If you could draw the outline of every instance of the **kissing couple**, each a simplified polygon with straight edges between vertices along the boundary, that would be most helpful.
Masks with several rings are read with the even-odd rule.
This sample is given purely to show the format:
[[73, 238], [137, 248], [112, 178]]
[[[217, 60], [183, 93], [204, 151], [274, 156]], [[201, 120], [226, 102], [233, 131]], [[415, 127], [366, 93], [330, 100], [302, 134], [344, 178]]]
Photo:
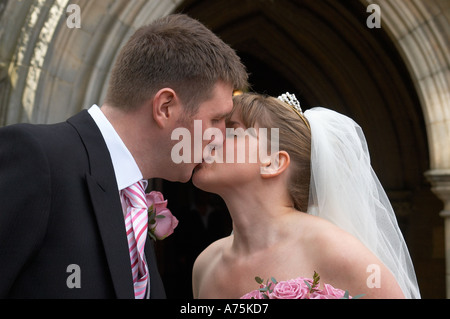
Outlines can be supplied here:
[[[0, 298], [165, 298], [164, 287], [157, 268], [153, 239], [160, 239], [169, 234], [177, 224], [161, 194], [147, 189], [147, 180], [157, 178], [182, 182], [192, 180], [199, 189], [218, 194], [224, 199], [233, 221], [233, 234], [208, 246], [198, 257], [193, 270], [193, 290], [195, 298], [318, 298], [362, 296], [366, 298], [421, 298], [410, 256], [389, 201], [371, 167], [368, 148], [361, 128], [348, 117], [326, 108], [313, 108], [304, 112], [294, 94], [286, 93], [277, 98], [254, 93], [232, 94], [237, 89], [247, 91], [248, 74], [235, 52], [201, 23], [183, 14], [173, 14], [156, 20], [136, 31], [122, 49], [113, 67], [104, 103], [100, 106], [94, 105], [62, 123], [47, 125], [18, 124], [0, 128]], [[211, 128], [222, 131], [224, 138], [219, 148], [225, 153], [262, 138], [258, 134], [226, 135], [227, 128], [242, 129], [257, 128], [278, 129], [277, 150], [256, 161], [208, 162], [174, 162], [170, 156], [176, 142], [170, 138], [173, 131], [181, 126], [193, 132], [194, 121], [201, 121], [203, 132]], [[255, 151], [247, 147], [246, 157]], [[202, 141], [202, 149], [211, 141]]]

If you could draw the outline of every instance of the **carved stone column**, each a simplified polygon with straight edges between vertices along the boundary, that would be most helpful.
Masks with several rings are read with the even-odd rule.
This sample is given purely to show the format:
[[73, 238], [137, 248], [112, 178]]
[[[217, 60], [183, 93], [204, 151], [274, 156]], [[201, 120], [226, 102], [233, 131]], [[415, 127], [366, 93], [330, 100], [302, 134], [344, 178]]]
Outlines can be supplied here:
[[432, 184], [432, 191], [443, 201], [444, 205], [444, 209], [440, 212], [440, 216], [445, 219], [445, 245], [446, 267], [446, 292], [447, 298], [450, 298], [450, 169], [446, 169], [442, 170], [432, 170], [425, 173], [425, 175]]

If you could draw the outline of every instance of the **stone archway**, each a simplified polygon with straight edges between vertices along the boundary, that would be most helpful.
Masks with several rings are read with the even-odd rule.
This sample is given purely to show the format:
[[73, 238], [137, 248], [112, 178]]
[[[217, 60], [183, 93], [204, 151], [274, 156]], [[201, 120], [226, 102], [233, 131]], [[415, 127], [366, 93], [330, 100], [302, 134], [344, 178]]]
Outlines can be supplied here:
[[[0, 38], [0, 99], [2, 103], [0, 107], [0, 126], [20, 122], [43, 123], [52, 123], [62, 121], [84, 108], [96, 103], [100, 103], [114, 59], [120, 48], [127, 39], [139, 26], [149, 23], [154, 19], [171, 13], [181, 1], [113, 0], [92, 1], [86, 0], [28, 0], [17, 2], [8, 0], [3, 7], [3, 14], [0, 23], [0, 29], [4, 30]], [[67, 22], [71, 11], [67, 12], [68, 4], [76, 4], [80, 8], [81, 28], [69, 28]]]
[[[431, 0], [404, 1], [400, 0], [359, 0], [343, 2], [324, 0], [232, 1], [132, 0], [24, 0], [20, 2], [3, 0], [0, 4], [0, 126], [21, 122], [50, 123], [61, 121], [94, 103], [101, 103], [111, 66], [118, 51], [131, 33], [138, 27], [156, 18], [178, 10], [192, 12], [241, 52], [250, 54], [245, 58], [256, 66], [269, 66], [271, 76], [281, 79], [301, 94], [306, 105], [326, 104], [355, 117], [364, 126], [374, 158], [374, 166], [391, 192], [390, 198], [396, 200], [409, 219], [421, 217], [420, 212], [410, 215], [417, 203], [410, 200], [418, 194], [414, 188], [424, 186], [422, 178], [425, 172], [435, 192], [445, 204], [441, 215], [446, 217], [447, 295], [450, 296], [450, 130], [450, 44], [449, 35], [450, 7], [445, 1]], [[367, 14], [364, 9], [373, 2], [381, 7], [382, 30], [371, 30], [363, 27]], [[81, 29], [69, 28], [66, 23], [69, 14], [66, 10], [69, 4], [77, 4], [81, 9]], [[407, 231], [413, 243], [417, 230], [413, 227]], [[303, 29], [295, 29], [298, 17], [303, 17]], [[282, 60], [280, 56], [296, 56], [295, 60]], [[334, 43], [337, 54], [329, 51], [330, 43]], [[385, 45], [390, 40], [393, 46]]]
[[444, 208], [440, 214], [445, 220], [446, 272], [447, 298], [450, 298], [450, 146], [450, 8], [450, 4], [444, 1], [393, 1], [383, 0], [377, 1], [363, 0], [361, 2], [378, 3], [382, 9], [383, 22], [386, 26], [386, 31], [392, 39], [407, 65], [421, 102], [427, 129], [428, 143], [430, 150], [430, 170], [424, 173], [433, 186], [433, 190], [444, 203]]

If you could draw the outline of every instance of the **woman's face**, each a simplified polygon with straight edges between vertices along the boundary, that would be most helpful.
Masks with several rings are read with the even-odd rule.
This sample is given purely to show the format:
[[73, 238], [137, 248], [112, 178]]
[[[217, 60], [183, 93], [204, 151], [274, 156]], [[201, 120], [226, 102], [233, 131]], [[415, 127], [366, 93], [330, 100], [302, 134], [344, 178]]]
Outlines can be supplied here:
[[220, 194], [230, 189], [242, 186], [255, 181], [260, 175], [260, 164], [258, 156], [258, 138], [256, 134], [256, 130], [252, 128], [248, 129], [243, 125], [239, 114], [235, 111], [227, 121], [227, 133], [224, 138], [223, 147], [212, 150], [210, 160], [206, 157], [204, 162], [195, 169], [192, 179], [195, 186], [205, 191]]

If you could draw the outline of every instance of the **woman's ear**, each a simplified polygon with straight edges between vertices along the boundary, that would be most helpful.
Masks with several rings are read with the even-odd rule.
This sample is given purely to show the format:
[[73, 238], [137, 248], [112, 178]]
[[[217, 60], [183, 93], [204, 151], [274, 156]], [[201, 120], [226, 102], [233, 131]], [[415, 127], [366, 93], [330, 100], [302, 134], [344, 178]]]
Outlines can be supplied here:
[[289, 167], [290, 163], [290, 158], [289, 154], [285, 151], [280, 151], [273, 154], [269, 157], [269, 161], [265, 162], [266, 163], [261, 164], [261, 176], [264, 178], [269, 178], [278, 176], [282, 173]]
[[166, 126], [168, 121], [172, 114], [173, 107], [179, 103], [179, 100], [174, 90], [169, 88], [163, 88], [157, 92], [153, 98], [152, 103], [153, 117], [158, 126], [162, 128]]

